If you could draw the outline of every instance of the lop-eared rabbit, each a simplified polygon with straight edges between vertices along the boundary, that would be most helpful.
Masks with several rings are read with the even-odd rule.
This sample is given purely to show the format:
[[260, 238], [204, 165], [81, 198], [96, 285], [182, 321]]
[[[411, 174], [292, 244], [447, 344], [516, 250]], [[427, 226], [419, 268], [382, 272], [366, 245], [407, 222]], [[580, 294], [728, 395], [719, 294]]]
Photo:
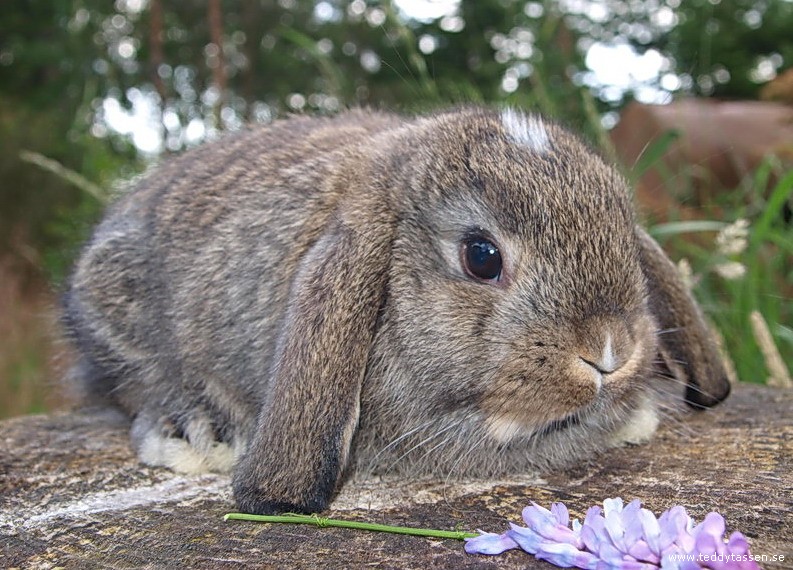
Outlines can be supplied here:
[[75, 370], [86, 392], [113, 402], [132, 417], [131, 437], [142, 462], [183, 471], [232, 470], [237, 507], [247, 512], [322, 511], [348, 474], [358, 472], [455, 477], [489, 477], [560, 467], [618, 444], [648, 440], [672, 391], [695, 407], [712, 406], [727, 396], [730, 387], [704, 319], [668, 257], [636, 222], [630, 190], [620, 174], [563, 127], [532, 114], [470, 107], [414, 118], [357, 110], [329, 118], [296, 117], [231, 135], [188, 152], [150, 172], [112, 206], [77, 262], [65, 299], [64, 323], [81, 356]]

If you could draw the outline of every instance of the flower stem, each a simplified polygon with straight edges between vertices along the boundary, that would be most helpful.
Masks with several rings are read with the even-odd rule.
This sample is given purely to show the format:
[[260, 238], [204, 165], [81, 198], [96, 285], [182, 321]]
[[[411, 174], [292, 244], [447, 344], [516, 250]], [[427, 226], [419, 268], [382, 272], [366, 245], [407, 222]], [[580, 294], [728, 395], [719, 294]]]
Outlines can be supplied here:
[[241, 513], [229, 513], [224, 516], [224, 520], [240, 520], [273, 523], [286, 523], [311, 524], [321, 527], [349, 528], [362, 530], [438, 538], [444, 538], [462, 540], [466, 538], [479, 536], [479, 533], [475, 533], [460, 531], [450, 531], [393, 526], [373, 523], [340, 520], [320, 517], [316, 515], [300, 515], [296, 514], [274, 515], [257, 515]]

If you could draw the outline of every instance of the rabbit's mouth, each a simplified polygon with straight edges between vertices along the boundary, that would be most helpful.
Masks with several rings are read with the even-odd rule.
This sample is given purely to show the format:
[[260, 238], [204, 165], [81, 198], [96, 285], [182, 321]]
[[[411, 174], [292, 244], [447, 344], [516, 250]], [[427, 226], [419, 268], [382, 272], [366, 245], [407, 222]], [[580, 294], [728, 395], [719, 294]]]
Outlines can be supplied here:
[[538, 438], [546, 437], [554, 433], [563, 431], [570, 428], [581, 424], [581, 419], [580, 414], [573, 413], [561, 419], [551, 421], [545, 424], [545, 425], [535, 432]]
[[583, 421], [583, 412], [577, 411], [560, 418], [549, 420], [539, 425], [535, 422], [530, 422], [514, 417], [506, 415], [501, 415], [488, 418], [486, 422], [488, 434], [499, 443], [507, 443], [520, 435], [540, 439], [555, 433], [562, 432], [580, 425]]
[[654, 431], [658, 423], [654, 399], [637, 389], [627, 394], [621, 394], [620, 398], [622, 413], [615, 410], [612, 395], [607, 395], [585, 406], [560, 417], [547, 419], [543, 421], [531, 420], [511, 414], [502, 414], [488, 417], [484, 422], [488, 435], [500, 444], [508, 444], [517, 439], [530, 440], [536, 443], [549, 438], [556, 438], [567, 433], [591, 430], [613, 432], [614, 442], [627, 442], [636, 443], [647, 440]]

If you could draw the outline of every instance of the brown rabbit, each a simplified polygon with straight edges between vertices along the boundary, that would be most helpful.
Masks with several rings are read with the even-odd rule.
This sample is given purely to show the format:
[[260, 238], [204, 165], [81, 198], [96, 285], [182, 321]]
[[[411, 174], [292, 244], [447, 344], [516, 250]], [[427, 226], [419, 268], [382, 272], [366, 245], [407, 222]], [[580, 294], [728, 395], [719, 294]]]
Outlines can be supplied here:
[[620, 174], [559, 125], [519, 112], [466, 108], [414, 119], [355, 110], [332, 119], [294, 118], [229, 136], [185, 154], [148, 174], [110, 210], [77, 263], [65, 301], [65, 323], [82, 356], [76, 372], [89, 392], [106, 396], [133, 417], [132, 437], [142, 461], [185, 471], [234, 469], [233, 485], [239, 508], [251, 512], [325, 510], [346, 471], [429, 473], [457, 476], [491, 476], [561, 465], [620, 443], [647, 439], [655, 428], [663, 386], [682, 380], [687, 401], [697, 407], [710, 406], [727, 397], [729, 386], [704, 320], [665, 254], [635, 222], [629, 189]]

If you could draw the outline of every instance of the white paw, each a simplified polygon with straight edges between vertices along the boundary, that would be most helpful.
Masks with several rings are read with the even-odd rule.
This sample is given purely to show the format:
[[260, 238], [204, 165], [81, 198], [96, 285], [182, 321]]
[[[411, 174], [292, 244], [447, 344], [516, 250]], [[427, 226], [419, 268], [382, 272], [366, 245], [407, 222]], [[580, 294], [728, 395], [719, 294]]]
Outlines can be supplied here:
[[153, 430], [148, 433], [140, 442], [138, 449], [139, 458], [145, 464], [155, 466], [164, 466], [181, 473], [194, 474], [208, 472], [229, 472], [233, 466], [235, 461], [235, 454], [233, 449], [229, 444], [215, 442], [208, 446], [200, 453], [184, 439], [165, 437]]
[[649, 441], [659, 425], [659, 419], [656, 408], [652, 400], [647, 397], [634, 412], [629, 419], [613, 436], [611, 442], [612, 446], [618, 446], [626, 443], [631, 444], [637, 444]]

